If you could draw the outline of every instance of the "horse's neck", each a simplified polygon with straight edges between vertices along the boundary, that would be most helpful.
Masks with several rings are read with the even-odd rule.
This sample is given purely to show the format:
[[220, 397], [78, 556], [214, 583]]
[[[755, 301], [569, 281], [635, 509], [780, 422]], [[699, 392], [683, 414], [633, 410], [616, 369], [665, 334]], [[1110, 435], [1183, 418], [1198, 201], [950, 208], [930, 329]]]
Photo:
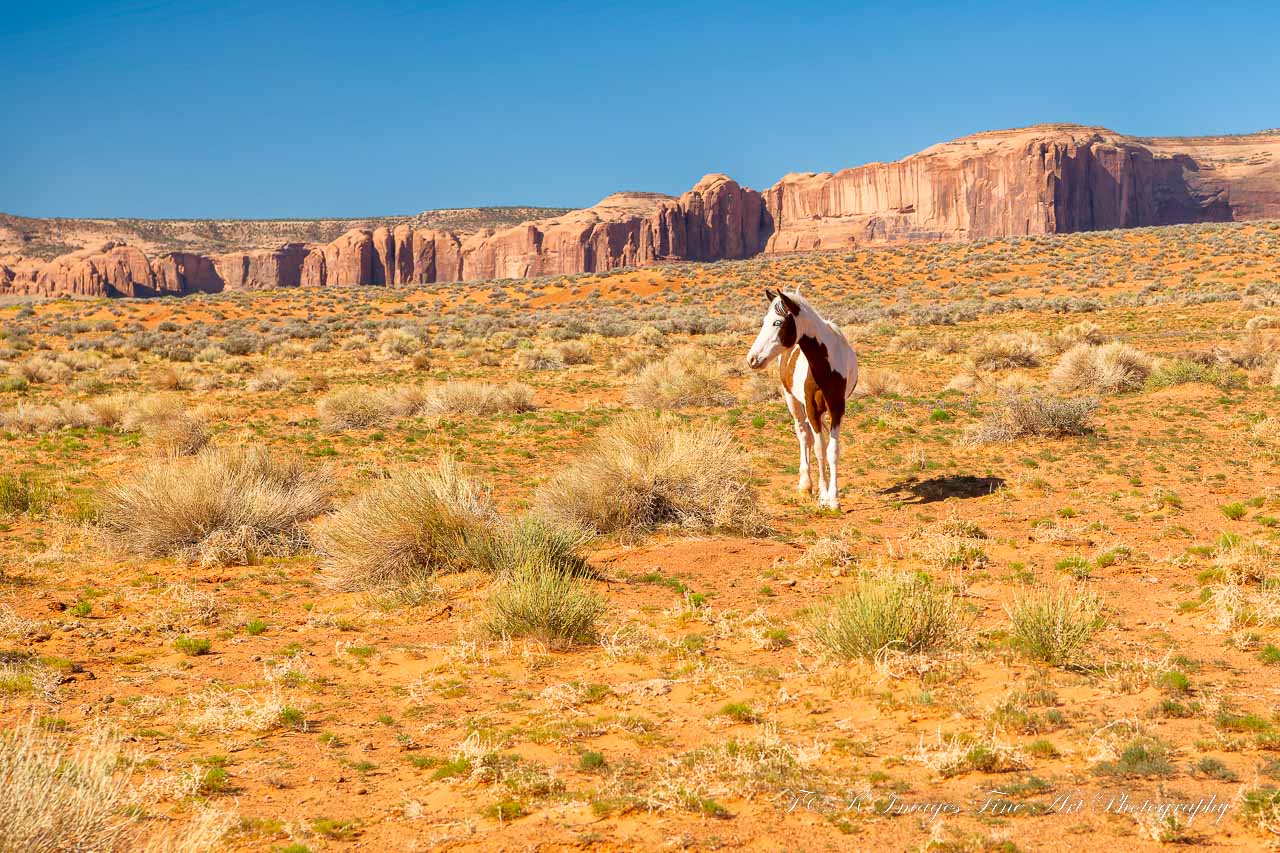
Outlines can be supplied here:
[[810, 309], [801, 323], [797, 326], [798, 339], [797, 344], [804, 355], [815, 379], [821, 382], [833, 372], [847, 377], [852, 349], [844, 338], [840, 335], [824, 320]]

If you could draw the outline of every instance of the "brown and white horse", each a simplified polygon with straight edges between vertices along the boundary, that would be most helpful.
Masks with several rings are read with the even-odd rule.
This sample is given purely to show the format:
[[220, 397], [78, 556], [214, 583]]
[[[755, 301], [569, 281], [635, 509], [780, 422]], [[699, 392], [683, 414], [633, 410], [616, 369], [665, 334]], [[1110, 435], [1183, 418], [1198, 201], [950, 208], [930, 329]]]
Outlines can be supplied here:
[[[857, 354], [838, 327], [823, 318], [797, 293], [765, 290], [769, 305], [758, 335], [747, 357], [748, 366], [757, 370], [777, 359], [784, 400], [793, 418], [795, 432], [800, 446], [799, 491], [811, 492], [810, 458], [816, 443], [820, 506], [839, 510], [837, 475], [840, 429], [848, 398], [856, 386], [858, 375]], [[824, 434], [824, 413], [828, 424]]]

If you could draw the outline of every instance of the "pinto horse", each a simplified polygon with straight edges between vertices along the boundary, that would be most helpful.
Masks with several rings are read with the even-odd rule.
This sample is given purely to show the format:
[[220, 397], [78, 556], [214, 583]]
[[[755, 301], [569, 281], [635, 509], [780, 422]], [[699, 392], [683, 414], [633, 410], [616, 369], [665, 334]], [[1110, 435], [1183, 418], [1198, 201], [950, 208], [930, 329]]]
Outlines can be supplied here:
[[[769, 305], [758, 335], [747, 357], [748, 366], [757, 371], [776, 359], [784, 400], [793, 418], [796, 436], [800, 446], [799, 491], [809, 493], [812, 487], [810, 460], [816, 442], [820, 506], [834, 510], [839, 510], [837, 478], [840, 428], [848, 399], [856, 386], [858, 375], [857, 355], [839, 328], [823, 318], [797, 293], [765, 290]], [[824, 433], [823, 414], [829, 423]]]

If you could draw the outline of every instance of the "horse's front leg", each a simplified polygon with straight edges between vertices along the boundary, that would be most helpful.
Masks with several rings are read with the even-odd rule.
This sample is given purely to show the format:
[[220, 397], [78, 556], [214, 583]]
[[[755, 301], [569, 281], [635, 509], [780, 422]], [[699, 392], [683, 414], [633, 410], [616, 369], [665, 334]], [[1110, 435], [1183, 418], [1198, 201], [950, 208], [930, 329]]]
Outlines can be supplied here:
[[812, 481], [810, 469], [811, 452], [814, 440], [812, 432], [809, 428], [807, 423], [802, 420], [795, 420], [794, 427], [799, 446], [799, 479], [797, 487], [798, 492], [809, 494], [812, 490]]

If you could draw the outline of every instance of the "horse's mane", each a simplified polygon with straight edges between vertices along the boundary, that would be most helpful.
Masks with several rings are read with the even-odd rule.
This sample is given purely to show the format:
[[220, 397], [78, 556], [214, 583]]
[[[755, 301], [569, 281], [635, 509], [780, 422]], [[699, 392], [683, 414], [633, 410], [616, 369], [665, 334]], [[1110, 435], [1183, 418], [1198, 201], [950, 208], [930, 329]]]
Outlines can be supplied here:
[[849, 345], [849, 341], [843, 331], [838, 324], [823, 317], [812, 304], [807, 301], [798, 291], [795, 291], [786, 293], [787, 297], [794, 300], [801, 305], [802, 309], [811, 312], [814, 317], [829, 328], [837, 337], [847, 345]]

